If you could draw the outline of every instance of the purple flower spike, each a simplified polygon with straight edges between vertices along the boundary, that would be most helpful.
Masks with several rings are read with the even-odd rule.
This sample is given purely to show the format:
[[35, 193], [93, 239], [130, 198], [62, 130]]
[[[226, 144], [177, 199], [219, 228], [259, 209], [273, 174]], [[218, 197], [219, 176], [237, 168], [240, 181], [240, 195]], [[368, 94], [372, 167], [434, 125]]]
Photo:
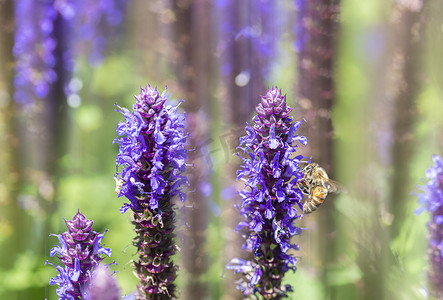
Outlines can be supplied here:
[[282, 286], [282, 278], [289, 269], [295, 271], [296, 260], [290, 250], [298, 250], [299, 246], [290, 242], [291, 237], [301, 233], [301, 229], [293, 225], [294, 221], [300, 218], [295, 208], [302, 199], [302, 194], [296, 184], [302, 177], [301, 169], [297, 166], [303, 157], [293, 155], [296, 151], [297, 145], [292, 145], [297, 141], [304, 145], [307, 139], [294, 133], [300, 127], [300, 122], [293, 122], [289, 114], [292, 109], [286, 103], [286, 96], [282, 95], [280, 89], [272, 88], [263, 96], [256, 109], [258, 115], [253, 118], [254, 124], [253, 128], [248, 124], [246, 128], [247, 135], [240, 139], [240, 148], [244, 151], [246, 158], [242, 157], [243, 163], [237, 174], [238, 180], [242, 180], [246, 183], [245, 189], [241, 191], [242, 201], [240, 208], [240, 212], [244, 219], [236, 228], [247, 236], [243, 249], [251, 252], [255, 255], [252, 261], [246, 261], [235, 258], [225, 267], [243, 275], [237, 287], [247, 296], [260, 294], [265, 299], [277, 299], [285, 297], [292, 289], [291, 285]]
[[88, 299], [86, 294], [86, 288], [99, 264], [104, 258], [101, 254], [103, 253], [107, 256], [111, 256], [111, 250], [99, 245], [104, 235], [91, 230], [93, 224], [93, 220], [88, 220], [79, 210], [70, 221], [65, 221], [69, 230], [59, 235], [50, 234], [53, 236], [57, 236], [59, 240], [61, 247], [57, 245], [50, 251], [50, 257], [56, 255], [65, 266], [65, 268], [46, 262], [56, 267], [59, 273], [55, 278], [51, 278], [50, 285], [58, 284], [57, 294], [61, 300], [68, 299], [76, 300], [79, 299]]
[[421, 212], [425, 210], [430, 214], [431, 218], [427, 225], [429, 232], [429, 265], [428, 277], [430, 285], [430, 293], [437, 299], [443, 298], [443, 225], [442, 221], [443, 217], [443, 161], [440, 156], [434, 155], [433, 157], [434, 165], [427, 169], [426, 174], [427, 179], [429, 180], [426, 186], [422, 187], [424, 193], [419, 194], [419, 201], [421, 205], [417, 212]]
[[186, 137], [184, 130], [185, 115], [177, 113], [177, 108], [167, 103], [166, 92], [160, 93], [149, 85], [144, 90], [142, 87], [140, 94], [135, 96], [136, 102], [133, 106], [133, 112], [120, 107], [118, 111], [122, 113], [126, 120], [118, 124], [117, 128], [118, 138], [113, 141], [121, 146], [116, 161], [121, 170], [116, 175], [118, 197], [125, 196], [130, 202], [123, 205], [120, 210], [123, 214], [130, 208], [133, 212], [135, 230], [137, 234], [134, 241], [139, 259], [134, 262], [136, 274], [140, 282], [139, 289], [139, 299], [169, 299], [174, 297], [176, 269], [171, 257], [177, 251], [173, 241], [174, 221], [174, 206], [171, 199], [177, 195], [184, 201], [185, 195], [181, 189], [183, 185], [188, 183], [184, 173], [186, 166], [185, 162], [187, 155], [185, 147]]

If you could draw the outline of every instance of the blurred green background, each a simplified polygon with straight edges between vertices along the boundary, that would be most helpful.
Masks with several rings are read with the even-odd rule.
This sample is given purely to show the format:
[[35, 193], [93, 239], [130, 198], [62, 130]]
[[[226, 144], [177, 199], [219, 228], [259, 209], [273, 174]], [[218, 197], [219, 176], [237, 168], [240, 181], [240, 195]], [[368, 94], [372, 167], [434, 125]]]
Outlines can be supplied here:
[[[121, 215], [118, 208], [124, 203], [114, 192], [115, 157], [118, 149], [112, 142], [116, 136], [115, 127], [122, 117], [114, 111], [113, 103], [130, 108], [139, 89], [150, 83], [162, 90], [166, 85], [172, 98], [185, 99], [182, 107], [193, 121], [191, 143], [196, 150], [189, 156], [196, 168], [189, 170], [193, 191], [180, 215], [177, 227], [177, 239], [181, 249], [175, 260], [182, 266], [178, 279], [179, 299], [242, 299], [235, 291], [232, 276], [223, 270], [226, 263], [241, 252], [241, 237], [232, 231], [238, 221], [233, 205], [240, 202], [234, 192], [243, 186], [234, 182], [239, 160], [233, 155], [244, 125], [254, 115], [254, 107], [268, 87], [277, 86], [285, 93], [297, 119], [306, 119], [301, 128], [310, 144], [300, 151], [323, 165], [332, 178], [344, 186], [342, 194], [330, 195], [319, 211], [303, 218], [298, 225], [306, 229], [295, 239], [302, 249], [295, 254], [299, 260], [297, 273], [286, 275], [285, 281], [295, 286], [289, 299], [429, 299], [426, 275], [426, 213], [416, 216], [418, 185], [424, 185], [425, 170], [432, 164], [431, 155], [442, 153], [443, 137], [442, 57], [443, 43], [443, 5], [438, 1], [356, 1], [270, 1], [262, 0], [128, 1], [117, 38], [108, 44], [101, 65], [90, 66], [85, 52], [77, 52], [71, 81], [77, 84], [80, 102], [71, 102], [62, 97], [53, 102], [35, 97], [30, 108], [15, 103], [13, 97], [14, 58], [12, 52], [14, 29], [14, 1], [0, 0], [0, 7], [0, 146], [0, 299], [57, 299], [54, 286], [48, 286], [49, 278], [56, 275], [55, 268], [44, 265], [45, 261], [59, 262], [48, 253], [58, 240], [48, 235], [65, 231], [64, 219], [71, 219], [78, 209], [95, 222], [93, 230], [108, 230], [102, 242], [114, 252], [105, 262], [117, 261], [113, 269], [123, 295], [131, 293], [137, 284], [131, 265], [135, 252], [130, 242], [133, 236], [129, 213]], [[57, 105], [49, 115], [48, 105]], [[183, 211], [188, 217], [188, 225], [183, 220]]]

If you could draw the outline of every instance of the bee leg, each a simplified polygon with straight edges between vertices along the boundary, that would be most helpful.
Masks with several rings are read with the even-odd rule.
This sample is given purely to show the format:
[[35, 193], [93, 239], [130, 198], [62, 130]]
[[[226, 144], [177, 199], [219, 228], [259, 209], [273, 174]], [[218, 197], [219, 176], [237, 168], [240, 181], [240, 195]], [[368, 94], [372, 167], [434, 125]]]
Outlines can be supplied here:
[[312, 207], [309, 202], [305, 202], [303, 205], [303, 212], [304, 214], [308, 214], [312, 212], [314, 209], [315, 211], [315, 206], [313, 210]]
[[317, 208], [317, 207], [313, 201], [306, 201], [303, 206], [303, 213], [308, 214], [318, 209]]

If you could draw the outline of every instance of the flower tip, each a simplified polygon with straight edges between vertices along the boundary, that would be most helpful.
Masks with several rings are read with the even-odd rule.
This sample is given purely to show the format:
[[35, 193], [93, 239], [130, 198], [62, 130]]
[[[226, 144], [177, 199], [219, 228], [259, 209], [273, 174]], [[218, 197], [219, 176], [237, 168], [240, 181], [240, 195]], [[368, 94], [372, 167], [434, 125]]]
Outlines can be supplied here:
[[120, 106], [116, 103], [115, 102], [113, 106], [116, 106], [118, 108], [113, 111], [119, 112], [122, 112], [123, 110], [121, 106]]
[[121, 206], [119, 210], [121, 214], [124, 214], [130, 207], [131, 206], [127, 203], [126, 203], [122, 206]]

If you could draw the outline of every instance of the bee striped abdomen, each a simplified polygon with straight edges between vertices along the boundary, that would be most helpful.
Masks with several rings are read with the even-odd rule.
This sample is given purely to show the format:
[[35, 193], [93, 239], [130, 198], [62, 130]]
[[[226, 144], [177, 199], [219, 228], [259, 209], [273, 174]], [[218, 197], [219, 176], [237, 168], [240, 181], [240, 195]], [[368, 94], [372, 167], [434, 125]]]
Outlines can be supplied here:
[[312, 188], [313, 189], [311, 194], [307, 202], [304, 203], [303, 208], [303, 212], [306, 213], [311, 213], [311, 212], [316, 210], [324, 201], [327, 195], [328, 191], [327, 189], [321, 186], [317, 186]]
[[316, 186], [313, 191], [312, 196], [313, 200], [317, 203], [322, 204], [325, 199], [328, 193], [328, 190], [325, 188], [321, 186]]

